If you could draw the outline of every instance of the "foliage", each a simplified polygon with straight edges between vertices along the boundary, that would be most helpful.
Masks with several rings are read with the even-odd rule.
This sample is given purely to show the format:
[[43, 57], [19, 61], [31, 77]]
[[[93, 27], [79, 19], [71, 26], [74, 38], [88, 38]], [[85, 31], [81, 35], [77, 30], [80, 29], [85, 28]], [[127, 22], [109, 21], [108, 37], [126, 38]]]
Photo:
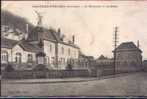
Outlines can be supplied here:
[[13, 14], [10, 12], [5, 10], [1, 10], [1, 25], [6, 25], [10, 27], [19, 29], [20, 30], [25, 33], [26, 31], [26, 24], [30, 25], [29, 26], [29, 30], [31, 31], [32, 30], [34, 26], [30, 23], [24, 18]]
[[14, 71], [15, 70], [11, 64], [7, 64], [9, 65], [6, 65], [5, 71], [8, 72]]
[[47, 65], [39, 64], [32, 70], [37, 71], [45, 71], [49, 69], [45, 66]]
[[72, 70], [73, 68], [74, 67], [70, 64], [68, 64], [66, 68], [68, 70]]

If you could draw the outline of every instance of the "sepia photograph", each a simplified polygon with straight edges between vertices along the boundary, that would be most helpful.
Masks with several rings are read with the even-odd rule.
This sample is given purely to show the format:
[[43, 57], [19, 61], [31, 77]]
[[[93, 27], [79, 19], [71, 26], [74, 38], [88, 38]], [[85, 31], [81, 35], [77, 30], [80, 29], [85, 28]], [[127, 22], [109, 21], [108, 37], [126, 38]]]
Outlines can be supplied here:
[[2, 0], [1, 3], [1, 72], [0, 76], [1, 80], [1, 98], [12, 97], [59, 97], [66, 97], [70, 98], [75, 97], [98, 97], [96, 98], [105, 97], [115, 97], [119, 98], [125, 97], [128, 99], [132, 99], [129, 97], [147, 98], [147, 1], [143, 0], [139, 1], [136, 0], [132, 1], [125, 1], [117, 0], [119, 1], [86, 0], [82, 1], [78, 0], [72, 0], [68, 1], [64, 0], [43, 1], [39, 0], [35, 1], [20, 0]]

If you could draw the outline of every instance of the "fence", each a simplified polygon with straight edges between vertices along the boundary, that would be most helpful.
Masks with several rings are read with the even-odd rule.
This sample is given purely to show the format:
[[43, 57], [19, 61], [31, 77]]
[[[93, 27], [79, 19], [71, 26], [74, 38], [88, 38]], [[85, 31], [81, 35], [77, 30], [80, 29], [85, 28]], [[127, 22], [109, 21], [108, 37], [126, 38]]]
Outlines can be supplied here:
[[[18, 71], [14, 70], [16, 71], [7, 72], [9, 71], [6, 72], [6, 71], [1, 72], [2, 78], [5, 79], [32, 79], [47, 78], [65, 78], [80, 77], [101, 77], [109, 75], [114, 75], [114, 70], [115, 69], [106, 67], [104, 68], [91, 69], [87, 70], [88, 69], [82, 70], [50, 70], [36, 71], [30, 70]], [[132, 72], [130, 71], [120, 71], [118, 72], [119, 71], [115, 72], [116, 74], [127, 73]]]
[[61, 78], [76, 77], [89, 77], [90, 75], [88, 71], [89, 70], [50, 70], [46, 71], [16, 71], [6, 72], [2, 72], [2, 78], [5, 79], [29, 79], [44, 78]]

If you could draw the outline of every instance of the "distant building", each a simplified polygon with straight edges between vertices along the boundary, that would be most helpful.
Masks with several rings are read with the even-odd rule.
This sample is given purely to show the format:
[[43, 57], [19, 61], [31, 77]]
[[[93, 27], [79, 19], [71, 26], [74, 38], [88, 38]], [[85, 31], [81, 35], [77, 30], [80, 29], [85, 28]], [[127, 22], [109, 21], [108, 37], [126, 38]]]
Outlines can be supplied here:
[[147, 60], [145, 60], [144, 59], [143, 64], [144, 71], [147, 71]]
[[87, 56], [80, 52], [79, 55], [79, 59], [77, 68], [80, 69], [89, 69], [90, 68], [91, 64], [94, 60], [94, 57], [92, 56]]
[[116, 68], [115, 68], [117, 72], [125, 72], [134, 71], [138, 71], [142, 69], [142, 52], [139, 48], [139, 46], [137, 46], [132, 42], [125, 42], [121, 44], [115, 49], [116, 53]]
[[97, 69], [97, 73], [100, 75], [106, 75], [104, 74], [108, 75], [106, 74], [112, 74], [114, 70], [114, 64], [113, 66], [114, 61], [113, 58], [109, 58], [104, 56], [105, 55], [103, 55], [99, 56], [96, 60], [96, 67], [95, 68]]
[[87, 55], [81, 54], [79, 56], [78, 68], [83, 68], [87, 69], [89, 64], [88, 61], [87, 57], [85, 56]]
[[5, 25], [1, 25], [1, 36], [8, 39], [18, 40], [22, 40], [22, 39], [25, 35], [25, 33], [24, 33], [18, 29], [10, 27]]
[[96, 59], [97, 66], [98, 65], [112, 65], [113, 63], [113, 59], [112, 58], [108, 58], [103, 55], [100, 56], [100, 57]]
[[[60, 29], [57, 31], [53, 29], [45, 29], [42, 27], [37, 26], [29, 33], [27, 38], [20, 40], [14, 40], [6, 38], [2, 38], [1, 41], [1, 64], [6, 64], [11, 63], [18, 64], [16, 68], [18, 68], [22, 66], [20, 65], [27, 63], [35, 64], [39, 63], [37, 62], [37, 58], [36, 56], [41, 50], [45, 53], [45, 58], [44, 65], [45, 63], [47, 67], [51, 69], [66, 69], [66, 67], [68, 64], [72, 64], [72, 66], [74, 66], [74, 62], [75, 64], [79, 57], [79, 52], [80, 48], [74, 43], [75, 38], [73, 35], [73, 40], [72, 40], [69, 42], [65, 42], [63, 37], [62, 37]], [[43, 48], [42, 49], [39, 47], [39, 43], [42, 42], [43, 46]]]

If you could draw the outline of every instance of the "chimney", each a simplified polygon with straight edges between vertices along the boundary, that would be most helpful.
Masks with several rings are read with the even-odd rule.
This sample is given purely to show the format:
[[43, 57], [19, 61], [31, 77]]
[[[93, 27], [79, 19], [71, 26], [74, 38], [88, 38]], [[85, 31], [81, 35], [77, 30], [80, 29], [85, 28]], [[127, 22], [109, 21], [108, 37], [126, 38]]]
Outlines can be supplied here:
[[27, 23], [26, 25], [26, 31], [24, 39], [26, 40], [28, 36], [29, 31], [29, 27]]
[[27, 23], [26, 25], [26, 33], [28, 33], [29, 29], [29, 27]]
[[59, 27], [57, 32], [59, 37], [61, 37], [61, 29]]
[[139, 48], [140, 47], [139, 43], [139, 39], [137, 42], [137, 47]]
[[74, 45], [75, 42], [75, 36], [73, 34], [72, 39]]

